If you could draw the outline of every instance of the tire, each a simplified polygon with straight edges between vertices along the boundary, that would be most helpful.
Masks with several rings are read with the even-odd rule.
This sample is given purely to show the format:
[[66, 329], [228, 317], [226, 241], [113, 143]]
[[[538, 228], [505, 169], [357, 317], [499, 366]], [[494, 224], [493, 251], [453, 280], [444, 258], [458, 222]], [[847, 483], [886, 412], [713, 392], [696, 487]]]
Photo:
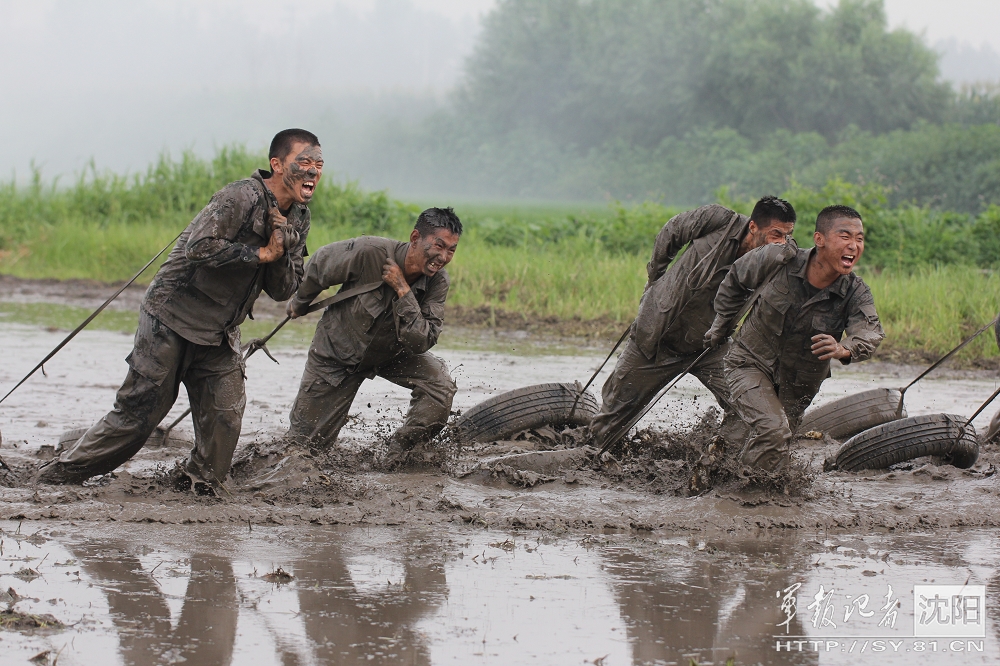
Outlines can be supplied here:
[[836, 454], [832, 468], [847, 471], [857, 471], [867, 469], [884, 469], [894, 464], [926, 456], [940, 457], [940, 462], [964, 469], [974, 465], [979, 456], [979, 446], [975, 428], [970, 426], [963, 430], [966, 419], [960, 416], [945, 414], [931, 414], [904, 419], [884, 424], [868, 430], [848, 440]]
[[596, 400], [588, 391], [583, 393], [572, 416], [570, 412], [583, 387], [578, 382], [573, 384], [565, 383], [549, 383], [530, 386], [507, 392], [484, 401], [465, 412], [456, 422], [455, 428], [463, 438], [479, 442], [486, 442], [506, 439], [523, 430], [547, 426], [559, 427], [587, 425], [600, 408]]
[[835, 439], [842, 441], [869, 429], [907, 416], [905, 408], [897, 415], [901, 395], [898, 389], [879, 388], [862, 392], [839, 399], [807, 411], [797, 432], [819, 431]]

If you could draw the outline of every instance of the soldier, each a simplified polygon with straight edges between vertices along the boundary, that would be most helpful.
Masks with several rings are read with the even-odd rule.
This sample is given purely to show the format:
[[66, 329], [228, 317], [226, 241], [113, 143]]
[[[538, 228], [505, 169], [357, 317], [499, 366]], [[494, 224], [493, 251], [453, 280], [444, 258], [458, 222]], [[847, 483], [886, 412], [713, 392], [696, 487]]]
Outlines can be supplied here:
[[323, 157], [316, 135], [301, 129], [289, 129], [276, 134], [269, 149], [270, 172], [260, 170], [219, 190], [183, 232], [168, 257], [154, 277], [142, 301], [134, 348], [127, 359], [130, 369], [116, 399], [114, 409], [40, 472], [39, 481], [47, 483], [79, 483], [91, 476], [110, 472], [137, 453], [174, 404], [181, 382], [188, 389], [195, 429], [195, 444], [183, 468], [197, 491], [210, 493], [227, 476], [240, 432], [245, 403], [244, 366], [240, 350], [240, 326], [262, 290], [278, 302], [290, 298], [300, 284], [310, 217], [308, 206], [322, 173]]
[[289, 438], [323, 448], [332, 446], [348, 417], [348, 411], [363, 381], [378, 376], [412, 391], [410, 406], [403, 425], [390, 437], [386, 468], [398, 463], [414, 445], [432, 439], [446, 425], [456, 388], [444, 362], [427, 351], [437, 343], [443, 322], [444, 307], [450, 285], [445, 267], [455, 254], [462, 231], [461, 221], [451, 208], [431, 208], [420, 213], [408, 243], [368, 236], [333, 243], [320, 248], [310, 261], [301, 285], [286, 309], [290, 317], [302, 316], [318, 293], [334, 285], [342, 285], [341, 292], [360, 290], [357, 295], [328, 307], [317, 325], [298, 393], [290, 414]]
[[830, 359], [837, 359], [843, 364], [869, 359], [884, 337], [870, 289], [853, 271], [864, 250], [864, 230], [860, 214], [848, 206], [828, 206], [817, 217], [813, 249], [798, 249], [794, 244], [762, 247], [737, 260], [719, 289], [715, 301], [716, 319], [704, 338], [707, 347], [725, 342], [733, 325], [732, 318], [755, 290], [757, 300], [725, 358], [726, 378], [737, 414], [752, 429], [740, 455], [743, 464], [777, 472], [789, 462], [789, 445], [795, 429], [824, 379], [830, 376]]
[[[676, 216], [667, 222], [656, 238], [651, 260], [647, 266], [648, 280], [629, 339], [602, 391], [603, 403], [601, 410], [590, 423], [590, 435], [598, 447], [617, 436], [661, 389], [693, 362], [703, 348], [703, 336], [715, 318], [713, 303], [718, 288], [735, 259], [766, 243], [784, 243], [793, 231], [796, 218], [794, 209], [788, 202], [772, 196], [765, 196], [757, 202], [749, 218], [719, 205], [709, 205]], [[724, 433], [741, 430], [729, 399], [723, 372], [724, 347], [706, 355], [691, 372], [714, 394], [726, 414]], [[686, 245], [684, 254], [670, 265], [674, 258]]]

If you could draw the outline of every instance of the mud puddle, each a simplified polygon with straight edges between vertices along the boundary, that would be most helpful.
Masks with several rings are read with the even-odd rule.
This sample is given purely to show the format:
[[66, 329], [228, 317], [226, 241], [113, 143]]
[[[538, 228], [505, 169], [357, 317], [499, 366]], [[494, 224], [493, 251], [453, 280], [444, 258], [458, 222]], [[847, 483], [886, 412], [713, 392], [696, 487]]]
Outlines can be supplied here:
[[[88, 525], [55, 522], [23, 524], [1, 521], [0, 587], [17, 593], [16, 612], [51, 615], [66, 626], [60, 629], [0, 630], [0, 662], [9, 663], [120, 664], [186, 663], [190, 665], [364, 663], [462, 664], [484, 663], [597, 664], [750, 664], [886, 664], [993, 663], [998, 652], [999, 545], [993, 532], [970, 530], [947, 536], [930, 533], [899, 535], [814, 532], [636, 536], [598, 532], [558, 538], [515, 531], [428, 528], [109, 525], [96, 532]], [[924, 584], [966, 586], [964, 600], [985, 590], [986, 602], [980, 613], [966, 612], [963, 622], [928, 622]]]
[[[34, 449], [43, 444], [53, 444], [65, 429], [88, 426], [111, 408], [115, 393], [128, 369], [124, 359], [131, 350], [132, 334], [85, 330], [45, 367], [47, 375], [37, 374], [0, 406], [0, 423], [5, 447], [16, 445]], [[518, 336], [485, 336], [459, 345], [438, 347], [433, 352], [445, 359], [459, 387], [453, 409], [462, 411], [495, 394], [530, 384], [555, 381], [585, 382], [603, 359], [601, 350], [587, 349], [585, 354], [569, 354], [564, 346], [547, 347], [518, 342]], [[247, 403], [243, 441], [284, 433], [307, 353], [303, 346], [276, 347], [277, 365], [260, 353], [248, 360]], [[910, 416], [941, 412], [969, 414], [996, 388], [997, 380], [982, 372], [952, 372], [942, 379], [927, 378], [907, 391], [906, 404]], [[0, 367], [0, 384], [4, 393], [65, 336], [64, 332], [0, 320], [0, 348], [4, 349], [4, 362]], [[351, 410], [352, 419], [342, 436], [363, 442], [371, 439], [371, 423], [391, 428], [399, 424], [410, 399], [406, 391], [380, 379], [364, 383]], [[877, 386], [895, 387], [906, 383], [920, 372], [920, 367], [873, 364], [846, 369], [834, 368], [834, 377], [825, 383], [814, 405]], [[696, 424], [715, 401], [695, 379], [684, 378], [639, 425], [684, 427]], [[188, 406], [184, 389], [168, 420], [180, 415]], [[613, 359], [593, 384], [596, 395], [613, 366]], [[974, 423], [984, 431], [994, 410], [989, 408]], [[190, 423], [181, 423], [179, 432], [191, 434]]]

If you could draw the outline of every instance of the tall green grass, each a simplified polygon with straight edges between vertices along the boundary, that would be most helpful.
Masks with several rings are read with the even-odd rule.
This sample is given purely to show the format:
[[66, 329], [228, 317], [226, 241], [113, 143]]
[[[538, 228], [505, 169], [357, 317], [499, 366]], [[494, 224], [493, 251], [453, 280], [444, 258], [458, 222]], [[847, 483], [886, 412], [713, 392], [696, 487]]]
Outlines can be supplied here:
[[[646, 278], [645, 269], [655, 234], [677, 210], [649, 202], [635, 206], [468, 204], [455, 204], [466, 228], [450, 272], [452, 278], [451, 305], [486, 307], [531, 317], [599, 319], [625, 323], [634, 317]], [[44, 185], [38, 173], [29, 185], [0, 184], [0, 272], [31, 278], [84, 278], [111, 282], [128, 278], [176, 235], [223, 184], [245, 176], [265, 161], [263, 156], [229, 148], [209, 162], [186, 155], [176, 162], [165, 157], [143, 174], [127, 177], [89, 172], [69, 186]], [[916, 207], [886, 208], [880, 191], [833, 180], [822, 192], [795, 188], [787, 194], [801, 214], [796, 235], [808, 245], [812, 220], [820, 207], [832, 202], [852, 204], [865, 214], [869, 240], [861, 271], [871, 287], [887, 334], [885, 349], [921, 351], [931, 355], [944, 353], [996, 314], [1000, 284], [990, 252], [1000, 253], [1000, 211], [988, 211], [977, 217], [937, 213]], [[420, 206], [393, 201], [385, 192], [366, 192], [330, 177], [323, 180], [311, 206], [314, 221], [308, 243], [311, 248], [364, 233], [406, 239]], [[985, 336], [962, 353], [965, 359], [998, 356], [990, 336]], [[727, 201], [721, 192], [723, 202], [748, 213], [751, 201]]]

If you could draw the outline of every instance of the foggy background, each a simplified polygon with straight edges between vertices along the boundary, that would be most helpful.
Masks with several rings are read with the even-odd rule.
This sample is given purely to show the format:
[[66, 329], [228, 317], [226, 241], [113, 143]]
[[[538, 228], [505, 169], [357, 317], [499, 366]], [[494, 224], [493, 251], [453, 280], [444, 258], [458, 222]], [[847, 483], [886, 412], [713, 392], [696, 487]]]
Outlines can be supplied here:
[[[47, 181], [56, 176], [73, 177], [92, 160], [97, 168], [120, 172], [142, 170], [164, 150], [176, 156], [186, 148], [210, 157], [218, 147], [235, 142], [262, 149], [276, 130], [297, 125], [316, 131], [324, 145], [329, 171], [337, 178], [360, 178], [366, 187], [386, 187], [378, 172], [359, 168], [356, 157], [366, 149], [357, 143], [373, 123], [411, 125], [448, 104], [449, 94], [462, 77], [463, 63], [475, 46], [482, 19], [495, 4], [494, 0], [349, 0], [309, 3], [274, 0], [170, 0], [35, 0], [30, 3], [2, 0], [0, 4], [0, 147], [0, 179], [25, 181], [34, 163]], [[1000, 82], [1000, 3], [990, 0], [886, 0], [890, 27], [905, 27], [922, 35], [941, 54], [941, 76], [956, 83]]]

